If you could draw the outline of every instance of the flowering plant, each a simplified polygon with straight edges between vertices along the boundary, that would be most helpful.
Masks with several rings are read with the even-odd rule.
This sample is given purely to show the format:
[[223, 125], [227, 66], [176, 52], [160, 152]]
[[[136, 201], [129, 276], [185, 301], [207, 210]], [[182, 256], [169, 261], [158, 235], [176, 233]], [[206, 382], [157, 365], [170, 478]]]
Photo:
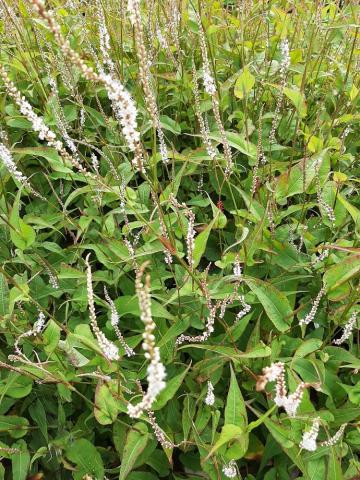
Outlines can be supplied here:
[[290, 1], [86, 0], [2, 0], [0, 22], [0, 192], [0, 320], [2, 345], [0, 363], [0, 479], [116, 480], [281, 479], [352, 480], [360, 476], [359, 244], [360, 210], [359, 181], [359, 2]]

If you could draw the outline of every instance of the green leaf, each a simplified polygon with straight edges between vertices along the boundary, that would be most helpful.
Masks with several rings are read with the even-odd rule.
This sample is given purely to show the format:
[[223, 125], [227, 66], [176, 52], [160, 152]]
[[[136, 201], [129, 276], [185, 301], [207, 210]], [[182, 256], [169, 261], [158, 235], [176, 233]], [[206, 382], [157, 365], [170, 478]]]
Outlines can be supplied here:
[[358, 209], [344, 198], [339, 191], [338, 193], [337, 191], [337, 199], [346, 209], [353, 219], [355, 223], [355, 224], [360, 225], [360, 210]]
[[283, 332], [289, 329], [293, 317], [293, 313], [288, 300], [284, 293], [278, 290], [271, 284], [256, 278], [244, 277], [244, 280], [248, 286], [258, 298], [269, 318], [277, 329]]
[[224, 347], [220, 345], [194, 344], [189, 344], [179, 347], [179, 350], [184, 349], [192, 348], [206, 350], [216, 353], [222, 356], [227, 357], [232, 360], [236, 360], [254, 358], [262, 358], [267, 357], [271, 355], [271, 349], [269, 346], [261, 345], [254, 347], [255, 348], [246, 352], [235, 351], [233, 347]]
[[[119, 315], [122, 316], [130, 313], [133, 315], [140, 317], [140, 313], [139, 304], [138, 298], [134, 296], [128, 296], [126, 295], [118, 298], [114, 301]], [[152, 316], [156, 318], [165, 318], [171, 320], [175, 320], [174, 316], [170, 313], [158, 302], [154, 298], [151, 301], [151, 308]]]
[[113, 396], [111, 391], [107, 385], [99, 382], [96, 388], [95, 393], [95, 398], [94, 413], [95, 417], [100, 424], [105, 425], [112, 424], [116, 420], [119, 410], [118, 403]]
[[232, 424], [241, 427], [244, 431], [247, 426], [247, 415], [245, 403], [234, 372], [232, 366], [230, 366], [231, 374], [230, 387], [228, 392], [224, 416], [225, 414], [224, 420], [225, 424]]
[[21, 250], [25, 250], [26, 248], [30, 247], [35, 240], [36, 236], [35, 231], [31, 226], [26, 224], [19, 216], [20, 200], [21, 191], [20, 189], [14, 201], [12, 210], [9, 219], [10, 227], [10, 235], [11, 239], [15, 246]]
[[46, 413], [43, 405], [39, 399], [37, 399], [35, 404], [32, 404], [29, 408], [29, 412], [36, 425], [38, 425], [39, 428], [47, 443], [48, 441], [48, 427]]
[[305, 117], [307, 113], [307, 108], [305, 100], [304, 94], [302, 93], [298, 90], [291, 89], [285, 86], [284, 90], [284, 94], [288, 97], [295, 107], [301, 118]]
[[280, 423], [269, 418], [265, 418], [263, 421], [269, 431], [274, 438], [281, 446], [286, 448], [290, 448], [294, 446], [294, 442], [290, 438], [290, 434], [289, 430], [280, 424]]
[[159, 410], [165, 406], [170, 399], [172, 399], [180, 387], [191, 365], [191, 363], [185, 370], [174, 377], [167, 381], [166, 386], [160, 393], [157, 397], [152, 407], [153, 411]]
[[[238, 133], [232, 132], [226, 132], [226, 137], [228, 141], [230, 146], [251, 158], [255, 159], [257, 150], [255, 145], [250, 142], [246, 140], [244, 136]], [[208, 137], [220, 143], [222, 143], [222, 139], [219, 132], [211, 132]]]
[[60, 334], [61, 330], [59, 326], [51, 319], [50, 319], [47, 324], [45, 331], [44, 330], [43, 334], [44, 344], [45, 342], [44, 348], [45, 352], [49, 355], [54, 352], [59, 342], [60, 338]]
[[162, 128], [171, 132], [175, 134], [176, 135], [180, 135], [181, 133], [181, 128], [179, 124], [175, 121], [169, 117], [165, 115], [161, 115], [160, 117], [160, 121]]
[[202, 257], [205, 251], [210, 232], [213, 227], [215, 223], [215, 219], [207, 225], [207, 226], [200, 234], [196, 236], [194, 243], [193, 258], [193, 267], [196, 268], [199, 264]]
[[236, 377], [232, 367], [231, 367], [231, 374], [230, 387], [228, 392], [225, 410], [225, 417], [224, 419], [225, 425], [230, 424], [235, 425], [240, 428], [243, 432], [240, 439], [239, 439], [232, 444], [227, 452], [228, 459], [241, 459], [247, 450], [249, 441], [249, 435], [246, 430], [247, 426], [247, 415], [245, 403], [236, 379]]
[[11, 459], [12, 461], [12, 476], [13, 480], [26, 480], [29, 469], [30, 461], [30, 455], [27, 448], [25, 441], [21, 440], [11, 447], [21, 450], [20, 451], [12, 455]]
[[0, 315], [3, 316], [9, 313], [9, 290], [6, 278], [1, 272], [0, 275]]
[[[307, 159], [305, 165], [303, 161], [301, 161], [296, 164], [289, 170], [288, 169], [283, 173], [277, 177], [276, 182], [275, 196], [278, 201], [284, 200], [283, 199], [300, 193], [304, 193], [304, 185], [307, 192], [315, 177], [316, 169], [316, 165], [319, 164], [319, 175], [320, 177], [328, 172], [329, 168], [329, 157], [327, 149], [325, 149]], [[305, 183], [304, 180], [304, 166], [305, 168]]]
[[308, 339], [302, 342], [302, 343], [299, 348], [295, 351], [294, 357], [301, 358], [306, 356], [315, 351], [316, 351], [321, 348], [322, 344], [322, 340], [314, 338], [310, 339]]
[[237, 98], [242, 99], [243, 99], [247, 97], [249, 92], [251, 91], [255, 84], [255, 78], [250, 72], [248, 68], [249, 67], [245, 67], [242, 72], [237, 79], [235, 84], [234, 93]]
[[86, 474], [91, 475], [100, 480], [104, 480], [104, 468], [101, 456], [94, 445], [88, 440], [84, 438], [81, 438], [74, 441], [66, 450], [65, 455], [77, 467], [75, 472], [73, 472], [74, 480], [82, 480]]
[[123, 454], [123, 459], [120, 467], [120, 471], [119, 480], [125, 480], [132, 469], [137, 459], [144, 450], [146, 446], [149, 439], [149, 435], [145, 423], [137, 422], [129, 431], [127, 435], [124, 449]]
[[356, 254], [342, 260], [327, 270], [324, 275], [323, 280], [327, 291], [335, 290], [338, 287], [352, 278], [356, 276], [360, 273], [360, 255]]
[[245, 442], [244, 439], [248, 436], [244, 432], [244, 430], [238, 426], [230, 424], [225, 424], [222, 428], [222, 430], [218, 439], [215, 444], [211, 449], [208, 455], [205, 460], [211, 457], [219, 448], [228, 443], [235, 440]]
[[2, 434], [7, 433], [13, 438], [20, 438], [24, 436], [28, 431], [29, 422], [26, 418], [13, 415], [0, 415], [0, 431]]
[[17, 399], [25, 397], [30, 393], [32, 389], [33, 381], [29, 377], [23, 376], [16, 372], [11, 372], [8, 376], [3, 379], [0, 385], [0, 395], [6, 395], [13, 398]]

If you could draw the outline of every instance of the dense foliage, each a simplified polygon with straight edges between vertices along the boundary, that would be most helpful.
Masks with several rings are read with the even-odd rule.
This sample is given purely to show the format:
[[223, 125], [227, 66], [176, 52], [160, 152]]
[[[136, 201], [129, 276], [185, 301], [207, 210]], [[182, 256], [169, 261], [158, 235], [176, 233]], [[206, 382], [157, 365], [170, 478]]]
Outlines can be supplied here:
[[360, 254], [359, 141], [360, 8], [357, 1], [269, 0], [188, 1], [122, 0], [1, 0], [0, 135], [0, 340], [0, 479], [173, 480], [207, 478], [350, 480], [360, 478], [360, 368], [358, 331]]

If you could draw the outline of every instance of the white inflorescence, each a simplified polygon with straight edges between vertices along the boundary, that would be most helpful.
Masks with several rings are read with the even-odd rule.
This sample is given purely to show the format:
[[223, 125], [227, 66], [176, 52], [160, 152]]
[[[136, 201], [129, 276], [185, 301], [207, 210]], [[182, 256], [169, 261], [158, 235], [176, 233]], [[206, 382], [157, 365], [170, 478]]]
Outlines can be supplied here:
[[280, 65], [280, 71], [281, 75], [286, 75], [286, 73], [290, 65], [290, 59], [289, 44], [287, 39], [283, 39], [280, 44], [280, 50], [282, 55]]
[[340, 338], [333, 341], [333, 344], [338, 345], [340, 345], [350, 338], [351, 335], [356, 324], [357, 318], [357, 313], [354, 311], [351, 316], [349, 320], [345, 325], [343, 331], [343, 332]]
[[26, 338], [32, 336], [36, 336], [41, 333], [44, 328], [45, 324], [45, 320], [46, 318], [43, 312], [40, 311], [37, 319], [32, 328], [32, 329], [29, 330], [20, 335], [19, 336], [16, 340], [14, 344], [14, 349], [17, 356], [17, 357], [13, 355], [9, 355], [9, 359], [11, 360], [15, 360], [19, 359], [19, 357], [23, 359], [26, 359], [26, 357], [21, 350], [19, 346], [19, 343], [21, 339]]
[[263, 368], [263, 374], [267, 381], [276, 381], [279, 376], [284, 372], [284, 363], [280, 362], [276, 362], [278, 363], [274, 363], [268, 367]]
[[222, 471], [227, 478], [235, 478], [237, 475], [236, 464], [235, 460], [231, 460], [229, 463], [223, 466]]
[[91, 157], [92, 165], [95, 171], [98, 173], [99, 166], [99, 162], [98, 159], [94, 153], [91, 153]]
[[311, 310], [310, 311], [305, 317], [299, 321], [299, 325], [307, 325], [313, 321], [317, 312], [320, 302], [325, 292], [325, 291], [324, 287], [322, 287], [319, 292], [315, 300], [313, 301]]
[[304, 394], [305, 389], [309, 386], [302, 381], [298, 386], [295, 392], [287, 396], [287, 391], [285, 379], [285, 366], [281, 361], [273, 364], [272, 365], [263, 369], [263, 375], [258, 379], [257, 386], [257, 391], [263, 390], [268, 382], [276, 381], [274, 402], [279, 407], [283, 407], [289, 416], [294, 417], [299, 407]]
[[233, 270], [233, 275], [239, 278], [240, 279], [242, 279], [242, 269], [241, 267], [239, 255], [236, 255]]
[[290, 65], [290, 61], [289, 44], [287, 39], [283, 39], [280, 44], [281, 57], [280, 64], [280, 92], [278, 96], [273, 119], [270, 133], [269, 138], [269, 142], [272, 144], [276, 142], [275, 135], [280, 116], [280, 112], [283, 101], [284, 91], [286, 84], [286, 76], [288, 69]]
[[33, 333], [31, 334], [35, 335], [40, 334], [43, 329], [45, 325], [45, 318], [46, 318], [43, 312], [39, 312], [39, 314], [38, 318], [33, 327]]
[[128, 404], [128, 413], [131, 418], [139, 418], [143, 411], [150, 409], [157, 396], [166, 386], [165, 380], [166, 374], [165, 368], [161, 361], [159, 348], [155, 346], [155, 337], [153, 333], [156, 327], [151, 315], [151, 305], [150, 288], [149, 283], [151, 279], [147, 276], [145, 284], [142, 283], [142, 277], [146, 264], [136, 271], [136, 280], [135, 285], [139, 303], [141, 319], [145, 325], [145, 330], [143, 334], [143, 342], [142, 347], [145, 351], [145, 358], [151, 361], [147, 369], [148, 390], [144, 395], [142, 401], [136, 405]]
[[319, 431], [320, 421], [319, 417], [318, 417], [313, 420], [313, 422], [312, 426], [309, 432], [304, 432], [302, 439], [299, 445], [301, 449], [304, 449], [310, 451], [315, 451], [317, 448], [317, 444], [316, 442]]
[[114, 65], [110, 57], [110, 37], [106, 25], [103, 9], [99, 1], [97, 3], [97, 9], [99, 24], [99, 37], [100, 49], [103, 59], [104, 64], [108, 66], [109, 70], [112, 72], [114, 71]]
[[130, 357], [135, 355], [135, 353], [133, 349], [127, 344], [120, 330], [118, 325], [119, 323], [119, 317], [115, 304], [111, 298], [110, 297], [105, 286], [104, 287], [104, 294], [107, 302], [108, 302], [111, 312], [111, 323], [120, 342], [120, 343], [124, 349], [127, 356]]
[[322, 190], [321, 188], [319, 175], [320, 161], [316, 161], [314, 165], [315, 169], [315, 178], [316, 188], [317, 198], [319, 205], [320, 208], [324, 210], [327, 216], [330, 221], [335, 227], [336, 218], [335, 213], [332, 207], [326, 203], [322, 196]]
[[216, 93], [216, 88], [214, 80], [212, 76], [208, 67], [204, 65], [203, 80], [205, 92], [212, 96]]
[[238, 312], [236, 316], [235, 323], [236, 323], [248, 313], [250, 312], [251, 308], [251, 306], [245, 302], [245, 299], [243, 295], [241, 295], [238, 297], [241, 305], [242, 305], [242, 309]]
[[92, 276], [91, 267], [89, 261], [89, 254], [86, 259], [87, 273], [87, 293], [89, 310], [90, 322], [93, 332], [97, 339], [100, 348], [107, 359], [111, 361], [114, 360], [119, 360], [118, 347], [109, 340], [106, 337], [100, 330], [98, 326], [96, 317], [94, 299], [93, 289], [92, 284]]
[[185, 203], [179, 203], [172, 193], [170, 194], [169, 199], [172, 205], [176, 208], [180, 209], [184, 209], [184, 214], [188, 220], [188, 225], [186, 238], [187, 252], [187, 258], [189, 266], [193, 269], [194, 263], [193, 253], [195, 244], [195, 236], [196, 234], [194, 226], [195, 224], [195, 215], [191, 209], [187, 207]]
[[19, 182], [25, 186], [29, 187], [28, 178], [24, 175], [18, 170], [16, 165], [12, 157], [11, 153], [8, 149], [4, 144], [0, 144], [0, 158], [2, 161], [4, 165], [11, 175], [13, 175]]
[[132, 25], [134, 25], [136, 20], [137, 7], [138, 9], [140, 4], [139, 0], [128, 0], [127, 9], [129, 16], [130, 21]]
[[111, 100], [114, 112], [117, 119], [121, 125], [123, 134], [131, 151], [134, 151], [140, 140], [140, 135], [137, 126], [137, 119], [136, 121], [137, 112], [135, 104], [130, 95], [119, 81], [115, 79], [110, 75], [103, 73], [99, 76], [104, 83], [109, 99]]
[[322, 261], [329, 256], [330, 251], [328, 250], [330, 249], [324, 249], [322, 253], [317, 257], [315, 259], [312, 263], [312, 266], [314, 266]]
[[283, 406], [286, 412], [289, 416], [293, 417], [295, 416], [302, 399], [306, 386], [305, 382], [301, 382], [294, 393], [289, 395], [287, 398], [283, 398], [282, 406]]
[[347, 425], [347, 423], [341, 425], [338, 431], [331, 437], [327, 440], [322, 442], [318, 445], [326, 447], [335, 445], [339, 440], [342, 436], [344, 432]]
[[216, 157], [216, 152], [211, 142], [209, 135], [209, 129], [208, 122], [204, 119], [201, 111], [200, 102], [200, 98], [197, 79], [197, 74], [195, 64], [193, 59], [192, 64], [192, 68], [194, 89], [195, 113], [199, 123], [201, 135], [206, 148], [208, 154], [213, 161]]
[[210, 380], [207, 383], [208, 388], [207, 390], [207, 394], [205, 399], [205, 403], [210, 406], [214, 405], [215, 401], [214, 388]]

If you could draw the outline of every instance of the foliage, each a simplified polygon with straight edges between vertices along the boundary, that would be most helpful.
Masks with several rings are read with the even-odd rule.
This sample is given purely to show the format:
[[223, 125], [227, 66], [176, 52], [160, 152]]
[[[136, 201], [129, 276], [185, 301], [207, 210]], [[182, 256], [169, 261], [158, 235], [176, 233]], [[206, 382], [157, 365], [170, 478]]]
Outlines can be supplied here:
[[[360, 230], [359, 165], [359, 20], [360, 8], [356, 1], [337, 2], [237, 1], [141, 1], [141, 18], [136, 17], [137, 1], [96, 0], [47, 1], [1, 0], [1, 142], [11, 155], [17, 170], [10, 165], [7, 150], [1, 151], [0, 308], [1, 348], [0, 409], [0, 479], [109, 479], [132, 480], [226, 478], [235, 464], [237, 478], [266, 480], [295, 478], [334, 480], [359, 478], [360, 360], [356, 315], [359, 310]], [[141, 346], [144, 323], [155, 332], [143, 340], [155, 363], [157, 348], [166, 370], [165, 389], [160, 381], [155, 400], [137, 419], [128, 416], [128, 403], [138, 404], [149, 382], [148, 361]], [[287, 388], [291, 394], [304, 382], [300, 405], [293, 417], [276, 404], [274, 384], [265, 380], [263, 367], [282, 361]], [[105, 71], [133, 96], [140, 139], [131, 144], [130, 113], [122, 126]], [[6, 85], [5, 74], [64, 145], [63, 150], [37, 128]], [[301, 438], [319, 416], [320, 428], [316, 452], [300, 449]], [[56, 35], [60, 35], [98, 75], [93, 81]], [[120, 360], [109, 359], [101, 335], [119, 348]], [[344, 432], [334, 445], [320, 445], [345, 424]], [[52, 11], [61, 34], [52, 29], [41, 8]], [[336, 344], [350, 318], [354, 320], [346, 339]], [[94, 293], [95, 320], [92, 316], [89, 277]], [[207, 399], [209, 381], [214, 387], [215, 402]], [[151, 315], [146, 316], [147, 295], [151, 295]], [[117, 314], [122, 338], [114, 328]], [[87, 254], [93, 275], [86, 265]]]

